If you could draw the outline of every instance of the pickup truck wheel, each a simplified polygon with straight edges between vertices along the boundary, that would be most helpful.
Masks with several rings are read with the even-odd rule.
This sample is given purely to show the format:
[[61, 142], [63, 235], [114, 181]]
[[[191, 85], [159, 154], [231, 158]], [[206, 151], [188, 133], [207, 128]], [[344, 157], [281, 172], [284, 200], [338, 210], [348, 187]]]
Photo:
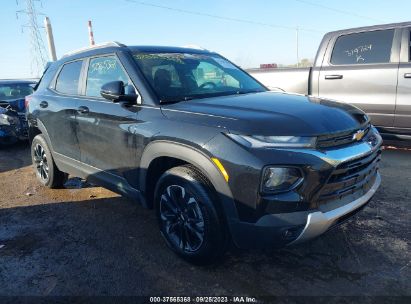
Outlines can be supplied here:
[[217, 261], [219, 257], [223, 255], [226, 247], [227, 239], [221, 215], [213, 203], [215, 194], [207, 179], [192, 166], [182, 166], [170, 169], [163, 174], [157, 184], [155, 195], [156, 210], [161, 232], [169, 247], [180, 256], [192, 263], [199, 264], [208, 264]]
[[64, 184], [67, 179], [67, 174], [60, 171], [55, 164], [49, 148], [46, 141], [42, 135], [37, 135], [32, 142], [31, 150], [32, 162], [34, 166], [37, 178], [43, 185], [52, 188], [62, 188]]

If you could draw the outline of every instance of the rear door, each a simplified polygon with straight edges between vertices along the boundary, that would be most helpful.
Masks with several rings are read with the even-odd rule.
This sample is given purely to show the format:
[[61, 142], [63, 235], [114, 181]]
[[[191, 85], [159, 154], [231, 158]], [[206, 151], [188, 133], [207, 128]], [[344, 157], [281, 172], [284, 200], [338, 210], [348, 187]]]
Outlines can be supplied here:
[[132, 85], [124, 69], [116, 55], [112, 55], [93, 57], [88, 59], [85, 71], [85, 79], [82, 94], [83, 95], [78, 104], [77, 127], [77, 134], [80, 147], [82, 163], [86, 164], [90, 174], [94, 175], [98, 180], [111, 184], [115, 183], [120, 189], [126, 185], [121, 185], [123, 177], [128, 180], [136, 168], [137, 142], [136, 136], [134, 136], [133, 129], [137, 119], [137, 111], [136, 107], [110, 101], [101, 97], [100, 92], [101, 86], [108, 82], [120, 80], [129, 85]]
[[319, 96], [350, 103], [364, 110], [371, 118], [374, 125], [385, 127], [392, 127], [394, 122], [398, 67], [399, 63], [400, 31], [393, 29], [350, 33], [333, 38], [329, 43], [333, 47], [328, 48], [324, 62], [319, 75]]
[[61, 155], [80, 161], [80, 153], [76, 133], [76, 111], [78, 102], [80, 77], [83, 64], [83, 60], [76, 60], [64, 64], [57, 73], [57, 77], [52, 82], [50, 86], [46, 91], [49, 90], [47, 94], [41, 95], [39, 97], [41, 111], [39, 111], [39, 119], [44, 125], [50, 138], [53, 150]]
[[397, 102], [396, 107], [394, 127], [397, 128], [405, 128], [410, 129], [409, 132], [411, 135], [411, 54], [410, 50], [411, 44], [411, 39], [410, 28], [408, 28], [403, 30], [402, 44], [401, 49], [401, 61], [399, 69], [398, 78]]

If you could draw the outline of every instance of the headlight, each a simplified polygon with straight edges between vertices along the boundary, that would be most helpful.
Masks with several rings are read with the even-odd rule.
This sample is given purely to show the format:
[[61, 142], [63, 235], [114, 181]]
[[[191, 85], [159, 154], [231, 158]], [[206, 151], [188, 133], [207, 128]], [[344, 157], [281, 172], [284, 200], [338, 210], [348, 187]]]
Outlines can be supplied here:
[[12, 125], [13, 123], [13, 121], [10, 116], [4, 114], [0, 114], [0, 125]]
[[364, 140], [372, 147], [376, 147], [382, 140], [382, 138], [377, 129], [373, 126], [372, 126], [370, 130], [367, 135], [366, 135]]
[[250, 136], [233, 134], [227, 133], [226, 135], [238, 143], [247, 147], [254, 148], [277, 148], [275, 147], [284, 148], [314, 148], [316, 144], [316, 137], [307, 137], [285, 136]]
[[269, 167], [264, 169], [262, 184], [262, 191], [266, 193], [269, 192], [276, 192], [287, 191], [292, 189], [299, 185], [303, 180], [302, 172], [298, 168], [276, 167]]

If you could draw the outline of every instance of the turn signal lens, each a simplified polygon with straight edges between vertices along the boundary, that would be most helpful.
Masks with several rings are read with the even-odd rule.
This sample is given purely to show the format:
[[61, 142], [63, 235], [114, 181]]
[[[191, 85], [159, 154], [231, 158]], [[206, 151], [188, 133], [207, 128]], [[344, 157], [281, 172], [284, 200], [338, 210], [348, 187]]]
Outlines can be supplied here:
[[229, 176], [227, 172], [221, 162], [216, 158], [211, 158], [211, 159], [218, 168], [223, 176], [226, 182], [228, 182], [229, 178]]

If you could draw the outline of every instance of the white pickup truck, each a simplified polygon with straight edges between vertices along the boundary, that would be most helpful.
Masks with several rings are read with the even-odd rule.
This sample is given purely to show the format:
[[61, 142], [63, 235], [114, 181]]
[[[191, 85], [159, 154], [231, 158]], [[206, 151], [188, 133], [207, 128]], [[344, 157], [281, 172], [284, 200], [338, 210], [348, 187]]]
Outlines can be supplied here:
[[410, 38], [411, 22], [400, 23], [350, 29], [327, 33], [324, 37], [317, 52], [313, 68], [295, 68], [251, 69], [247, 70], [251, 75], [271, 89], [316, 96], [343, 101], [354, 105], [365, 111], [370, 117], [373, 123], [387, 139], [394, 139], [411, 140], [411, 65]]

